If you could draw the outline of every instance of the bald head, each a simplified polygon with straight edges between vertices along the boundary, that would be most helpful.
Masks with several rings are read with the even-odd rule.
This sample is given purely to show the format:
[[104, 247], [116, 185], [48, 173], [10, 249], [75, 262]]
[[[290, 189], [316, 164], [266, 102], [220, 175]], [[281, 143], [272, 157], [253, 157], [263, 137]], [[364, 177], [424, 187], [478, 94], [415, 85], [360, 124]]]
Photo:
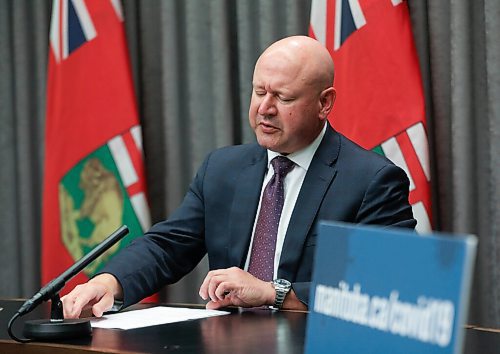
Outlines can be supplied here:
[[333, 86], [334, 76], [334, 64], [329, 52], [324, 46], [315, 39], [305, 36], [292, 36], [280, 40], [269, 46], [262, 54], [259, 58], [256, 64], [256, 68], [264, 61], [278, 61], [282, 63], [286, 63], [299, 80], [308, 85], [314, 85], [320, 90]]
[[256, 63], [253, 78], [253, 89], [249, 112], [250, 125], [254, 130], [259, 144], [267, 149], [284, 154], [290, 154], [298, 151], [306, 147], [316, 139], [324, 127], [329, 113], [335, 100], [335, 90], [333, 86], [334, 73], [332, 60], [327, 49], [314, 39], [303, 36], [295, 36], [286, 38], [274, 43], [263, 52]]

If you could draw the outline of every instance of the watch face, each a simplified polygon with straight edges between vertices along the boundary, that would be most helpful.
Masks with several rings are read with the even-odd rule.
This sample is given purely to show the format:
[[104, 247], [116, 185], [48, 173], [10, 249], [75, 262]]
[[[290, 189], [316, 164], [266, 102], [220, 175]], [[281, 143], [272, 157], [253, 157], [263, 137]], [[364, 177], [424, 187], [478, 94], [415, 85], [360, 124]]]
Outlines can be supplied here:
[[276, 279], [274, 282], [275, 284], [280, 286], [287, 287], [291, 286], [291, 284], [288, 280], [284, 279]]

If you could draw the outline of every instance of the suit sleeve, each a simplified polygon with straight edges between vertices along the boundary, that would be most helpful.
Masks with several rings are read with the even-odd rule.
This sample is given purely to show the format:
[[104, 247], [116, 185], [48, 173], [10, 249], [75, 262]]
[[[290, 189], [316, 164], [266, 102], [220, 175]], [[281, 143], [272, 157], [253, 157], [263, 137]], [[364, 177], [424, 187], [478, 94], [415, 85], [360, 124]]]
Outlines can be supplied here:
[[165, 285], [174, 283], [192, 270], [200, 261], [206, 253], [204, 238], [205, 232], [205, 220], [203, 191], [203, 181], [209, 157], [207, 157], [194, 179], [182, 203], [167, 220], [157, 223], [142, 237], [138, 238], [116, 256], [108, 264], [101, 272], [113, 274], [122, 286], [124, 295], [124, 307], [131, 305], [156, 292]]
[[404, 171], [400, 168], [389, 163], [377, 171], [367, 188], [361, 205], [357, 215], [356, 223], [363, 224], [374, 224], [386, 226], [413, 228], [416, 226], [416, 221], [413, 217], [412, 209], [408, 202], [409, 186], [409, 180]]

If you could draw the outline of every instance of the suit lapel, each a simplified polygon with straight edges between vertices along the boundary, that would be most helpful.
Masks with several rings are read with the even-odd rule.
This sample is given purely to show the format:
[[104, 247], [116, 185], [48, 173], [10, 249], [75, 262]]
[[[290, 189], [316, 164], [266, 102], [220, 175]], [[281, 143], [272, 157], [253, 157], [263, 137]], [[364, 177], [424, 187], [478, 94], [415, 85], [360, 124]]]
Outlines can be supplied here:
[[324, 197], [337, 172], [335, 163], [339, 154], [340, 146], [340, 136], [328, 125], [325, 135], [312, 160], [304, 180], [291, 217], [287, 230], [280, 261], [278, 276], [291, 279], [296, 272], [296, 268], [300, 263], [300, 259], [304, 245], [305, 240], [312, 226]]
[[242, 268], [246, 259], [257, 208], [259, 202], [261, 189], [267, 165], [267, 155], [265, 149], [259, 148], [249, 163], [242, 168], [237, 179], [239, 187], [237, 187], [235, 193], [231, 209], [230, 220], [230, 246], [228, 250], [229, 262]]

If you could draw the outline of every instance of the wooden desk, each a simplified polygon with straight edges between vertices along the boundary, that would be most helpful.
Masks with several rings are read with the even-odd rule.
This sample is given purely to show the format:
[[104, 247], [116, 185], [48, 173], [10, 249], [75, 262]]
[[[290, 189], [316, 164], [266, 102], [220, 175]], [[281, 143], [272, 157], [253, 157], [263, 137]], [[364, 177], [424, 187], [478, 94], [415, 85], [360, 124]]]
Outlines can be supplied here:
[[[305, 337], [307, 313], [301, 312], [291, 312], [285, 311], [275, 312], [260, 309], [248, 310], [233, 309], [230, 315], [170, 324], [125, 331], [104, 329], [93, 329], [92, 338], [74, 340], [58, 343], [38, 343], [20, 344], [10, 339], [7, 332], [7, 322], [23, 302], [19, 300], [0, 300], [0, 305], [3, 309], [0, 313], [0, 353], [87, 353], [166, 353], [247, 354], [303, 353]], [[466, 354], [481, 353], [481, 354], [500, 353], [500, 333], [474, 329], [466, 329]], [[25, 319], [49, 318], [47, 303], [19, 320], [13, 328], [18, 337], [22, 335], [22, 324]], [[135, 310], [149, 305], [135, 305]]]

